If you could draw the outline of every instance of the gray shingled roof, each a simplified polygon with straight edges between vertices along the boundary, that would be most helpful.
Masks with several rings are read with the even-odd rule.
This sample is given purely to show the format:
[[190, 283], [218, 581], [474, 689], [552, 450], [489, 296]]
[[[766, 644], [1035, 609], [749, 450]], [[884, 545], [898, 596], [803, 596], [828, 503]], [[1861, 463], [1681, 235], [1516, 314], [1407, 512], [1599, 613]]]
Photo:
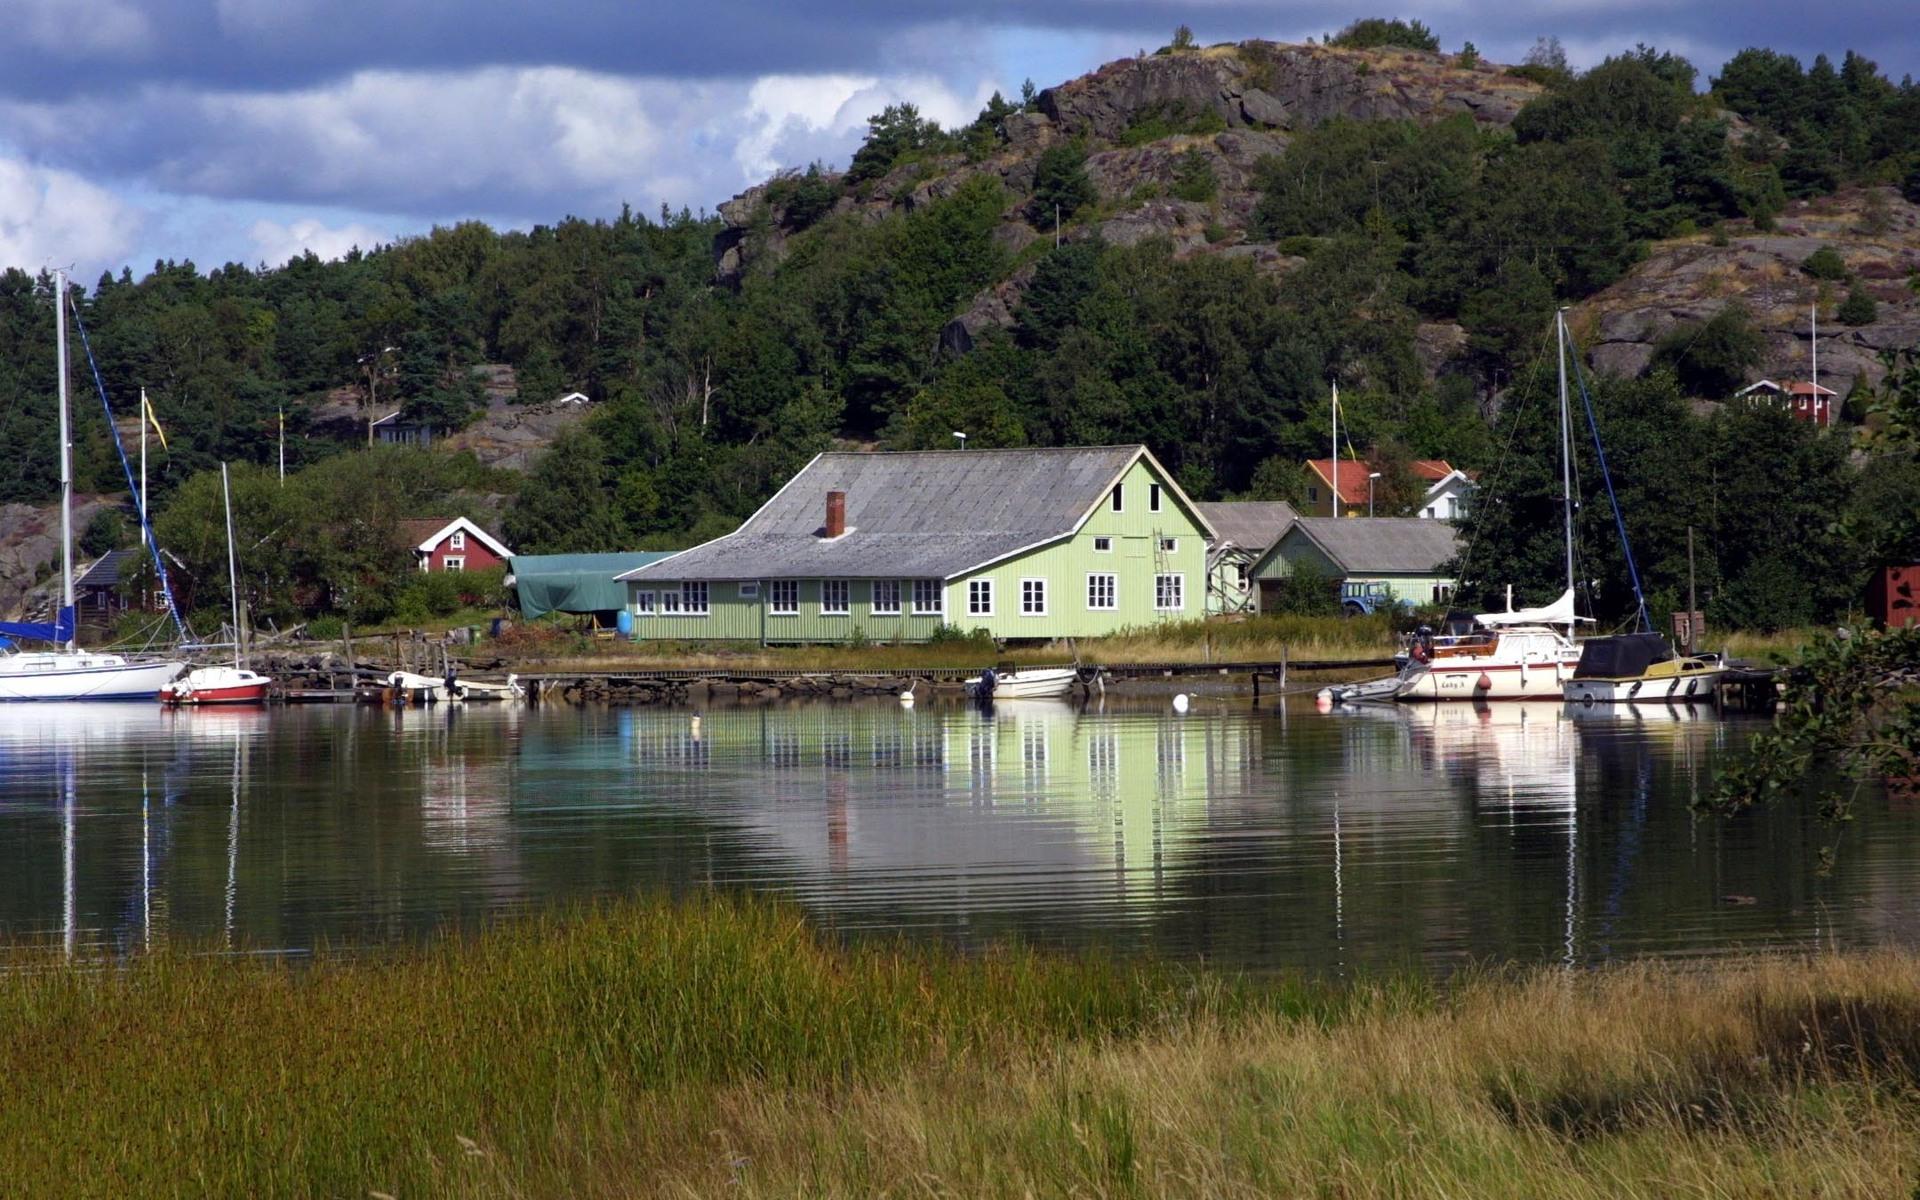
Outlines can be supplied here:
[[1348, 573], [1431, 573], [1457, 555], [1458, 530], [1448, 521], [1420, 518], [1298, 518], [1292, 530], [1309, 539]]
[[1245, 501], [1241, 502], [1197, 502], [1195, 506], [1216, 531], [1216, 544], [1229, 542], [1243, 549], [1260, 552], [1276, 543], [1299, 516], [1290, 504], [1280, 501], [1267, 502]]
[[[621, 576], [634, 580], [808, 578], [945, 578], [1070, 533], [1144, 448], [1120, 447], [820, 454], [736, 532]], [[829, 542], [821, 537], [828, 491], [846, 491], [846, 535]]]
[[110, 550], [91, 566], [75, 583], [77, 588], [96, 587], [116, 587], [133, 576], [139, 565], [138, 549], [123, 549]]

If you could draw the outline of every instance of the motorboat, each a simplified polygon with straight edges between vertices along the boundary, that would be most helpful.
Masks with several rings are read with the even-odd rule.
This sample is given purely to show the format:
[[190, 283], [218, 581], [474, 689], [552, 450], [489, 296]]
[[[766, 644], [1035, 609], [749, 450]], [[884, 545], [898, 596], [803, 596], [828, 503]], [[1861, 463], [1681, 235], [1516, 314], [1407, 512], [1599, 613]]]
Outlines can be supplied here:
[[516, 702], [524, 699], [526, 692], [524, 686], [520, 685], [514, 675], [509, 674], [504, 682], [472, 680], [455, 678], [452, 698], [467, 702]]
[[[76, 645], [72, 513], [73, 482], [70, 459], [69, 372], [66, 331], [67, 279], [64, 270], [55, 272], [56, 341], [58, 370], [58, 464], [61, 487], [62, 594], [54, 621], [47, 623], [9, 622], [0, 625], [0, 701], [56, 702], [61, 701], [152, 700], [185, 666], [177, 661], [132, 661], [120, 655], [80, 650]], [[13, 638], [54, 644], [52, 651], [20, 652], [14, 649]]]
[[235, 666], [210, 666], [193, 669], [159, 690], [160, 703], [171, 707], [213, 705], [257, 705], [266, 703], [271, 679], [248, 669]]
[[969, 685], [969, 689], [977, 698], [994, 700], [1056, 698], [1067, 696], [1079, 675], [1079, 669], [1071, 666], [1058, 667], [1008, 668], [997, 671], [991, 668], [984, 670], [979, 678]]
[[1582, 644], [1582, 654], [1571, 678], [1563, 686], [1565, 700], [1582, 704], [1647, 703], [1684, 704], [1714, 700], [1719, 679], [1725, 672], [1725, 663], [1718, 654], [1679, 655], [1660, 635], [1642, 632], [1590, 639]]
[[1540, 608], [1478, 614], [1469, 633], [1422, 639], [1415, 643], [1409, 663], [1399, 677], [1393, 699], [1408, 701], [1558, 699], [1580, 660], [1581, 649], [1571, 634], [1582, 619], [1574, 615], [1574, 594], [1570, 587], [1554, 603]]

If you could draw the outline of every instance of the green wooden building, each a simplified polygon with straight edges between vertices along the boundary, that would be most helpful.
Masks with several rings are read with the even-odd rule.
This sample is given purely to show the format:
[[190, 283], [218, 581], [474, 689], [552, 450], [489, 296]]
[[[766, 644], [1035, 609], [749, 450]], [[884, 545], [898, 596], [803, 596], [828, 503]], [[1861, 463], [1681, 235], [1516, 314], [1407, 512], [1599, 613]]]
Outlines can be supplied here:
[[1258, 590], [1261, 611], [1269, 610], [1280, 581], [1300, 570], [1338, 582], [1343, 606], [1352, 611], [1371, 611], [1384, 596], [1416, 604], [1447, 603], [1456, 585], [1449, 568], [1459, 552], [1457, 529], [1448, 521], [1420, 518], [1358, 518], [1305, 517], [1295, 520], [1274, 545], [1248, 571]]
[[622, 575], [637, 639], [732, 640], [764, 643], [927, 640], [943, 625], [1009, 640], [1094, 636], [1170, 620], [1199, 619], [1204, 613], [1209, 525], [1144, 445], [1114, 447], [820, 454], [735, 532]]

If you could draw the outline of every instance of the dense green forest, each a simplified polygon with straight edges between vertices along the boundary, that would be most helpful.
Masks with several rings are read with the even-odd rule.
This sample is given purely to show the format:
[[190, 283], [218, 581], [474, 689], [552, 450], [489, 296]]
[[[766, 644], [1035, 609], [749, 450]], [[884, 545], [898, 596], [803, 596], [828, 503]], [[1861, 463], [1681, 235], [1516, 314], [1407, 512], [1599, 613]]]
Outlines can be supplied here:
[[[1643, 46], [1576, 74], [1548, 44], [1517, 71], [1547, 85], [1506, 130], [1479, 129], [1464, 117], [1431, 124], [1335, 121], [1304, 131], [1263, 167], [1249, 236], [1303, 261], [1276, 278], [1243, 256], [1179, 255], [1163, 240], [1109, 246], [1093, 230], [1121, 203], [1096, 193], [1084, 161], [1099, 145], [1059, 142], [1040, 155], [1020, 192], [985, 172], [882, 220], [845, 208], [901, 167], [979, 160], [1007, 144], [1006, 122], [1036, 101], [995, 98], [968, 127], [946, 131], [903, 104], [879, 113], [846, 172], [793, 171], [768, 188], [785, 252], [753, 259], [737, 282], [714, 282], [715, 218], [663, 211], [504, 233], [465, 223], [329, 263], [308, 256], [272, 270], [166, 262], [76, 292], [107, 387], [125, 416], [145, 386], [174, 444], [157, 471], [157, 507], [197, 511], [188, 483], [222, 459], [271, 464], [278, 411], [288, 415], [290, 468], [315, 480], [306, 515], [350, 512], [352, 437], [321, 437], [312, 409], [329, 391], [449, 427], [471, 419], [482, 401], [475, 365], [510, 362], [528, 403], [579, 388], [600, 403], [528, 476], [387, 462], [396, 504], [433, 508], [452, 489], [512, 494], [506, 537], [525, 551], [678, 544], [728, 530], [808, 457], [837, 438], [894, 448], [944, 446], [963, 428], [975, 446], [1146, 441], [1197, 497], [1295, 495], [1301, 458], [1328, 445], [1327, 383], [1341, 382], [1344, 432], [1356, 450], [1391, 461], [1431, 455], [1486, 472], [1490, 497], [1471, 530], [1474, 578], [1550, 581], [1533, 559], [1553, 516], [1528, 504], [1514, 465], [1540, 449], [1537, 407], [1522, 402], [1550, 348], [1551, 311], [1620, 279], [1653, 239], [1773, 221], [1786, 201], [1862, 182], [1894, 183], [1920, 202], [1920, 85], [1891, 82], [1852, 52], [1839, 67], [1756, 49], [1737, 54], [1703, 92], [1687, 60]], [[1708, 337], [1694, 330], [1641, 379], [1600, 383], [1601, 422], [1654, 590], [1672, 594], [1676, 531], [1697, 527], [1701, 576], [1726, 619], [1750, 624], [1841, 612], [1876, 555], [1917, 552], [1916, 521], [1865, 533], [1859, 507], [1912, 479], [1911, 448], [1883, 437], [1864, 472], [1847, 462], [1847, 441], [1756, 416], [1695, 417], [1684, 403], [1752, 367], [1760, 345], [1733, 310]], [[9, 270], [0, 280], [0, 502], [53, 494], [50, 280]], [[339, 536], [320, 534], [296, 581], [263, 564], [256, 591], [292, 608], [343, 603], [330, 575], [391, 578]], [[965, 355], [942, 349], [941, 330], [977, 293], [1024, 270], [1010, 329], [989, 329]], [[1756, 514], [1735, 499], [1776, 497], [1786, 461], [1815, 478], [1787, 522], [1807, 544], [1752, 545]], [[78, 427], [81, 486], [113, 491], [122, 479], [96, 408]], [[1433, 320], [1464, 326], [1468, 352], [1435, 378], [1423, 368], [1415, 333]], [[1064, 236], [1011, 250], [995, 231], [1021, 212], [1050, 227], [1058, 211]], [[1432, 38], [1425, 27], [1363, 21], [1341, 35], [1350, 46]], [[1157, 111], [1135, 131], [1141, 139], [1208, 132], [1193, 115]], [[1216, 187], [1205, 161], [1186, 158], [1174, 192], [1204, 202]], [[1732, 438], [1770, 448], [1749, 479], [1721, 452]], [[1896, 382], [1876, 403], [1913, 405]], [[176, 540], [202, 543], [176, 516]]]

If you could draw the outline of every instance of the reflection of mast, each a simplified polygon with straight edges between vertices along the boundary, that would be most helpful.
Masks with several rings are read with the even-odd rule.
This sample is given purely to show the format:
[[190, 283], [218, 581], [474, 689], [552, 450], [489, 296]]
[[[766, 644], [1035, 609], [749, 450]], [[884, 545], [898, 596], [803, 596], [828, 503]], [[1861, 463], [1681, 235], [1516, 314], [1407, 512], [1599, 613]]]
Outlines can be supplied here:
[[1343, 876], [1343, 839], [1339, 795], [1337, 790], [1334, 794], [1334, 885], [1336, 936], [1336, 967], [1340, 975], [1344, 978], [1344, 899]]
[[147, 771], [143, 764], [142, 781], [141, 831], [142, 835], [141, 864], [141, 921], [143, 949], [151, 950], [151, 850], [150, 827], [150, 795]]
[[232, 949], [237, 891], [237, 844], [240, 814], [240, 779], [243, 741], [236, 736], [233, 764], [228, 845], [228, 873], [225, 892], [225, 942], [228, 949]]
[[75, 791], [71, 753], [62, 756], [62, 853], [63, 895], [63, 943], [65, 954], [71, 958], [76, 946], [75, 845]]

